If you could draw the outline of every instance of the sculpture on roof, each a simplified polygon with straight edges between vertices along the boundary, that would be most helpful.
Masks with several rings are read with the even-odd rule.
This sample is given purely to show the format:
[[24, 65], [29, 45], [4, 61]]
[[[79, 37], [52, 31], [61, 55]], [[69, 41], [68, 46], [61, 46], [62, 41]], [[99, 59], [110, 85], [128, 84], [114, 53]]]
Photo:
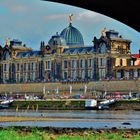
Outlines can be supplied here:
[[72, 20], [73, 14], [70, 14], [69, 16], [69, 20], [70, 24], [72, 24]]
[[10, 44], [10, 38], [9, 36], [6, 40], [6, 46], [9, 46]]
[[105, 34], [107, 30], [106, 28], [105, 28], [101, 30], [101, 36], [105, 36]]

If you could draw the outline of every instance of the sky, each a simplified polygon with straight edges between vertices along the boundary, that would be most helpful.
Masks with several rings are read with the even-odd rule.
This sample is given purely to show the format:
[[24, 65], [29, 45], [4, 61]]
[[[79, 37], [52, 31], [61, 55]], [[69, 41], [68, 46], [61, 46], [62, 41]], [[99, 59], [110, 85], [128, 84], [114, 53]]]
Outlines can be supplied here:
[[39, 50], [40, 46], [40, 42], [43, 41], [47, 44], [52, 35], [56, 35], [56, 32], [61, 33], [61, 31], [69, 25], [69, 18], [68, 18], [70, 14], [73, 14], [73, 26], [75, 27], [82, 33], [84, 40], [85, 45], [92, 45], [92, 41], [95, 35], [98, 39], [99, 38], [101, 34], [101, 30], [106, 27], [109, 31], [111, 29], [113, 30], [117, 30], [124, 39], [128, 39], [132, 41], [131, 45], [131, 49], [132, 53], [137, 53], [140, 48], [140, 33], [124, 24], [120, 22], [108, 17], [95, 12], [94, 12], [84, 9], [72, 6], [62, 4], [58, 3], [44, 1], [38, 0], [0, 0], [0, 43], [3, 47], [4, 46], [6, 38], [10, 37], [11, 41], [13, 39], [18, 39], [22, 41], [27, 46], [32, 48], [35, 50]]

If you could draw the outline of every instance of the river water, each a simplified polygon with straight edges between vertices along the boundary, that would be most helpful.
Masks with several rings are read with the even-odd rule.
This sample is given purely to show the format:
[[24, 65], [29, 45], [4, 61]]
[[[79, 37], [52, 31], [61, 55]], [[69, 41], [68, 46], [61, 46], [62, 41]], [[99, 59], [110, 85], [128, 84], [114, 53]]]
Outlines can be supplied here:
[[[19, 116], [34, 117], [38, 117], [57, 118], [61, 118], [61, 120], [49, 121], [40, 121], [32, 122], [34, 121], [22, 122], [4, 122], [0, 123], [0, 126], [6, 127], [7, 126], [29, 126], [48, 127], [46, 126], [55, 127], [63, 127], [72, 128], [76, 127], [81, 128], [93, 128], [97, 129], [102, 128], [110, 128], [114, 127], [121, 128], [130, 128], [139, 129], [140, 127], [140, 111], [120, 111], [92, 110], [86, 110], [80, 111], [82, 110], [68, 111], [50, 111], [30, 112], [17, 112], [6, 110], [1, 110], [0, 112], [0, 116]], [[63, 120], [64, 118], [64, 122]]]

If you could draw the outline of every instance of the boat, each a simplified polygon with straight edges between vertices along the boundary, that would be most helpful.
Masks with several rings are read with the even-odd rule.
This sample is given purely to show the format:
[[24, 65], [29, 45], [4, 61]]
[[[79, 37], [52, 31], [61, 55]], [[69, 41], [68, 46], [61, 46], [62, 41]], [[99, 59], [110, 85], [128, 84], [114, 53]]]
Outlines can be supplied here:
[[5, 100], [1, 102], [0, 103], [0, 107], [1, 109], [6, 108], [7, 108], [11, 105], [14, 100]]
[[115, 100], [113, 99], [111, 99], [103, 101], [97, 103], [97, 100], [93, 99], [87, 99], [85, 102], [85, 109], [90, 110], [100, 110], [109, 109], [109, 105], [115, 103]]
[[109, 105], [115, 103], [115, 99], [108, 99], [110, 100], [106, 100], [99, 103], [98, 108], [100, 110], [109, 109]]
[[93, 99], [88, 99], [86, 100], [85, 101], [85, 109], [90, 110], [94, 110], [98, 109], [97, 102], [97, 100]]

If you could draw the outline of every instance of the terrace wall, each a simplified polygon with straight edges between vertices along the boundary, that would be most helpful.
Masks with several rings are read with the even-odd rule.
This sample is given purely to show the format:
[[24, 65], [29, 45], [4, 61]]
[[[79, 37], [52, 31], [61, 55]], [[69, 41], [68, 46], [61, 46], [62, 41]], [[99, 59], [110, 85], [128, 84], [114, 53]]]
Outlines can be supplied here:
[[84, 92], [84, 87], [86, 83], [88, 93], [89, 92], [93, 92], [94, 90], [99, 91], [111, 91], [109, 92], [116, 91], [121, 91], [119, 92], [127, 91], [140, 92], [140, 80], [131, 80], [127, 81], [123, 80], [124, 81], [105, 81], [87, 82], [79, 82], [63, 83], [59, 82], [51, 83], [32, 83], [14, 84], [0, 84], [0, 93], [43, 93], [43, 88], [45, 85], [46, 91], [50, 91], [50, 93], [56, 92], [55, 91], [55, 89], [59, 88], [59, 91], [67, 93], [69, 93], [69, 88], [71, 84], [72, 86], [72, 91], [78, 92], [79, 91]]

